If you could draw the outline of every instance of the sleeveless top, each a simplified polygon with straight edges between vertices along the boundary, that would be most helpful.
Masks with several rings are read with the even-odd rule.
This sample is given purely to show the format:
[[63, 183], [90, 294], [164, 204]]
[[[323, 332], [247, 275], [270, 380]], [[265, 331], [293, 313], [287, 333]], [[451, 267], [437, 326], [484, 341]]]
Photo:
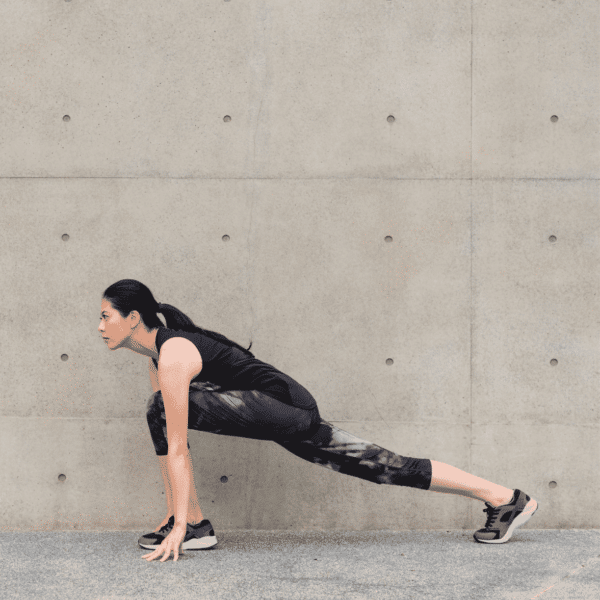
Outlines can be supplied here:
[[[208, 382], [219, 385], [224, 390], [255, 390], [266, 394], [286, 404], [303, 409], [311, 409], [317, 406], [315, 400], [307, 390], [291, 378], [274, 367], [255, 358], [236, 348], [220, 342], [198, 332], [178, 331], [159, 326], [156, 338], [156, 345], [159, 356], [162, 343], [173, 337], [180, 337], [190, 340], [199, 351], [203, 365], [200, 374], [191, 382]], [[152, 359], [155, 365], [158, 366], [157, 359]]]

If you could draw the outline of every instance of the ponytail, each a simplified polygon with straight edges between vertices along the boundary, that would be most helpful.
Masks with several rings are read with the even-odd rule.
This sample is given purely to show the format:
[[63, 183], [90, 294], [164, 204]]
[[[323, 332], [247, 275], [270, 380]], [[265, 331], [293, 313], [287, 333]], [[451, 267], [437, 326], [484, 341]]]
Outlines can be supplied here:
[[157, 312], [161, 312], [165, 318], [168, 328], [176, 330], [180, 330], [195, 333], [200, 333], [206, 336], [224, 344], [238, 349], [254, 357], [254, 355], [249, 351], [252, 345], [251, 341], [249, 348], [245, 348], [221, 334], [213, 331], [204, 329], [194, 324], [191, 319], [174, 306], [167, 304], [158, 304]]
[[164, 316], [167, 328], [179, 331], [184, 331], [194, 333], [200, 333], [224, 344], [236, 348], [253, 357], [255, 356], [249, 351], [253, 343], [246, 349], [219, 333], [199, 327], [185, 314], [172, 305], [157, 303], [148, 287], [136, 280], [130, 279], [123, 279], [106, 288], [103, 296], [124, 318], [134, 310], [138, 311], [145, 326], [150, 329], [165, 326], [158, 316], [159, 312]]

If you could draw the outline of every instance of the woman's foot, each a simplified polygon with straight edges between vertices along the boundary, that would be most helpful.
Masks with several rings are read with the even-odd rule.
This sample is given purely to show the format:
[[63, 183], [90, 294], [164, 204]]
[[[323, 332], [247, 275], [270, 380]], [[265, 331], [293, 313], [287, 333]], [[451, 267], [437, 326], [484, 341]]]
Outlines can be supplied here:
[[167, 536], [170, 533], [174, 526], [174, 516], [172, 515], [165, 518], [163, 522], [154, 532], [146, 534], [139, 538], [138, 543], [141, 548], [154, 550], [159, 547]]
[[[188, 522], [185, 535], [182, 544], [182, 550], [196, 550], [207, 549], [215, 546], [217, 541], [212, 524], [207, 520], [202, 520], [197, 524], [192, 524]], [[166, 523], [156, 531], [145, 535], [138, 539], [138, 543], [141, 548], [153, 550], [157, 549], [172, 530], [174, 526], [174, 515], [165, 519]]]
[[206, 519], [195, 525], [190, 525], [188, 522], [186, 534], [182, 546], [182, 550], [202, 550], [214, 547], [217, 543], [217, 539], [212, 524]]
[[169, 525], [170, 523], [170, 528], [172, 528], [174, 523], [174, 516], [172, 513], [171, 515], [167, 515], [163, 521], [154, 531], [155, 532], [159, 532], [165, 525]]
[[474, 537], [477, 542], [493, 544], [498, 544], [507, 542], [511, 537], [514, 530], [524, 524], [531, 518], [538, 508], [538, 503], [522, 491], [515, 489], [512, 501], [502, 506], [495, 507], [486, 501], [487, 508], [483, 510], [488, 514], [488, 516], [485, 527], [475, 532]]

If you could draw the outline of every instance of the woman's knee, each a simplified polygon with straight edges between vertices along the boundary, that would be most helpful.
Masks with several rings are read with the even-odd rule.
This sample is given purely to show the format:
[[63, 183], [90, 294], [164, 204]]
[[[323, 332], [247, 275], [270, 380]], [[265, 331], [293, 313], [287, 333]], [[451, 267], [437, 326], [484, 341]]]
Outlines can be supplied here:
[[317, 407], [315, 407], [311, 410], [310, 417], [310, 423], [306, 433], [307, 433], [308, 437], [313, 437], [320, 429], [321, 425], [323, 422], [321, 416]]
[[303, 410], [292, 426], [287, 429], [289, 430], [277, 439], [294, 442], [305, 441], [311, 439], [319, 430], [322, 421], [317, 408], [309, 410]]

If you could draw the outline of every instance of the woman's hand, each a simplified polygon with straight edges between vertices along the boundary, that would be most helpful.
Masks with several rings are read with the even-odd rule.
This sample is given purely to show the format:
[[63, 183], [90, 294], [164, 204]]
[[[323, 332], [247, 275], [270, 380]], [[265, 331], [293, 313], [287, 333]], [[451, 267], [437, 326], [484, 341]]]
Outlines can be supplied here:
[[187, 526], [179, 526], [175, 525], [175, 526], [159, 547], [151, 553], [147, 554], [141, 557], [147, 559], [147, 561], [151, 561], [161, 556], [164, 552], [164, 556], [159, 562], [163, 562], [169, 558], [172, 551], [174, 556], [173, 560], [178, 561], [179, 551], [180, 547], [185, 537]]

